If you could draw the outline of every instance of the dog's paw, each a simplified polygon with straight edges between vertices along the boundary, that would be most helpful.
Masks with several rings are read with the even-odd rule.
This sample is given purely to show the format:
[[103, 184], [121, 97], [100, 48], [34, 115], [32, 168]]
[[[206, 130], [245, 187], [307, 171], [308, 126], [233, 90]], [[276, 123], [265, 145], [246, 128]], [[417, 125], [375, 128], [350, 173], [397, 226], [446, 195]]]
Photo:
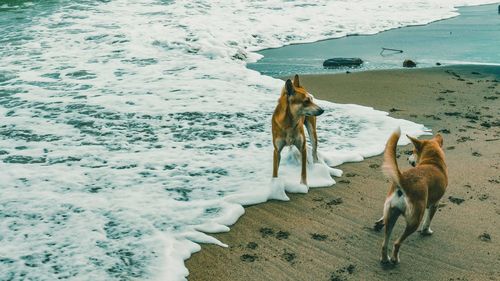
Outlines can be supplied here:
[[400, 263], [399, 256], [394, 256], [390, 258], [390, 260], [391, 264], [396, 265]]
[[391, 269], [395, 266], [394, 265], [391, 261], [389, 256], [385, 256], [385, 259], [383, 256], [380, 260], [380, 264], [383, 269]]
[[386, 255], [387, 256], [382, 256], [380, 260], [380, 263], [384, 265], [385, 264], [389, 264], [390, 262], [390, 257]]
[[433, 231], [429, 228], [425, 229], [421, 229], [423, 230], [419, 233], [423, 236], [429, 236], [433, 234]]

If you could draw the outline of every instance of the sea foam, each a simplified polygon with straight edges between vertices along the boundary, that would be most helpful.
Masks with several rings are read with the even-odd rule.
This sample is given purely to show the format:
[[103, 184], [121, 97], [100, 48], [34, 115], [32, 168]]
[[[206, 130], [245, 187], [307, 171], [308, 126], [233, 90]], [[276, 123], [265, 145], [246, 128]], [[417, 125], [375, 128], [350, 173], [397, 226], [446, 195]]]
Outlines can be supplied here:
[[404, 133], [415, 135], [424, 134], [425, 126], [389, 117], [385, 112], [355, 105], [340, 105], [318, 100], [325, 112], [318, 120], [320, 164], [308, 164], [309, 186], [300, 185], [297, 151], [284, 149], [279, 179], [271, 180], [272, 152], [269, 120], [284, 82], [245, 69], [246, 63], [258, 59], [255, 50], [354, 34], [371, 34], [391, 28], [424, 23], [456, 15], [454, 5], [486, 3], [487, 1], [252, 1], [115, 1], [62, 1], [1, 6], [2, 43], [0, 47], [0, 161], [0, 280], [53, 280], [57, 278], [76, 280], [182, 280], [189, 274], [182, 261], [201, 248], [198, 243], [224, 244], [206, 233], [227, 231], [244, 212], [242, 205], [261, 203], [269, 199], [287, 200], [286, 192], [307, 192], [310, 187], [332, 185], [341, 171], [329, 167], [381, 153], [387, 136], [399, 125]]

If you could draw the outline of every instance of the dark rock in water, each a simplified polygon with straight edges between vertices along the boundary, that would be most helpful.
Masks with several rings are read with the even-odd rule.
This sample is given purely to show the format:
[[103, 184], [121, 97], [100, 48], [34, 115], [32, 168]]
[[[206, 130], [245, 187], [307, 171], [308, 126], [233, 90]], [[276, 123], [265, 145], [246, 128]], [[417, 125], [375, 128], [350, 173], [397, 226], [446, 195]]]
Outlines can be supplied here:
[[363, 62], [360, 58], [330, 58], [332, 59], [328, 59], [323, 62], [323, 66], [326, 68], [350, 67], [357, 67], [364, 63]]
[[440, 62], [436, 62], [436, 66], [440, 66], [442, 64]]
[[413, 61], [408, 59], [403, 62], [403, 67], [407, 67], [409, 68], [416, 67], [416, 63]]

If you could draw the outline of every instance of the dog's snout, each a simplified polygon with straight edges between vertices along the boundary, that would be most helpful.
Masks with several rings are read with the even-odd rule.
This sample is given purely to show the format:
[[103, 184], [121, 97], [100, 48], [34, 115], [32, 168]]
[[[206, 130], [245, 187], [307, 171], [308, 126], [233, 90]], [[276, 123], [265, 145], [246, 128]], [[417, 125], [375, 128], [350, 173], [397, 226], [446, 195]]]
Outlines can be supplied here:
[[306, 108], [303, 112], [303, 114], [306, 116], [318, 116], [324, 113], [324, 110], [318, 106], [316, 105]]
[[416, 162], [415, 155], [412, 154], [412, 155], [407, 158], [408, 161], [410, 165], [414, 167], [416, 166]]

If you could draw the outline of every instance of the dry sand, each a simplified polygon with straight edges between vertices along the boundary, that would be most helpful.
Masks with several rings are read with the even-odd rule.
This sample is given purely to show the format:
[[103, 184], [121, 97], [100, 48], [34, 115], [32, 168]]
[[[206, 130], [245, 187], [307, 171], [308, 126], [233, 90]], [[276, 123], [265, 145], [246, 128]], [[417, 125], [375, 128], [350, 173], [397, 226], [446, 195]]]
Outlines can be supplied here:
[[[301, 83], [318, 98], [340, 103], [355, 103], [390, 112], [391, 116], [415, 121], [443, 134], [450, 179], [450, 184], [433, 222], [434, 236], [423, 237], [416, 233], [409, 237], [400, 250], [401, 263], [393, 269], [383, 269], [378, 262], [383, 234], [372, 229], [374, 221], [380, 217], [388, 183], [380, 171], [381, 156], [373, 157], [359, 163], [351, 163], [340, 166], [345, 176], [336, 179], [338, 183], [331, 187], [313, 189], [306, 195], [290, 194], [291, 202], [273, 201], [245, 208], [247, 213], [226, 233], [214, 235], [230, 247], [226, 248], [213, 245], [203, 245], [201, 252], [195, 254], [186, 262], [190, 273], [189, 280], [424, 280], [500, 280], [500, 128], [500, 78], [485, 74], [486, 67], [470, 66], [461, 67], [367, 72], [335, 75], [301, 76]], [[399, 147], [399, 162], [402, 169], [408, 168], [405, 155], [411, 150], [411, 146]], [[393, 238], [401, 233], [404, 221], [399, 219]], [[321, 150], [329, 149], [318, 144]]]

